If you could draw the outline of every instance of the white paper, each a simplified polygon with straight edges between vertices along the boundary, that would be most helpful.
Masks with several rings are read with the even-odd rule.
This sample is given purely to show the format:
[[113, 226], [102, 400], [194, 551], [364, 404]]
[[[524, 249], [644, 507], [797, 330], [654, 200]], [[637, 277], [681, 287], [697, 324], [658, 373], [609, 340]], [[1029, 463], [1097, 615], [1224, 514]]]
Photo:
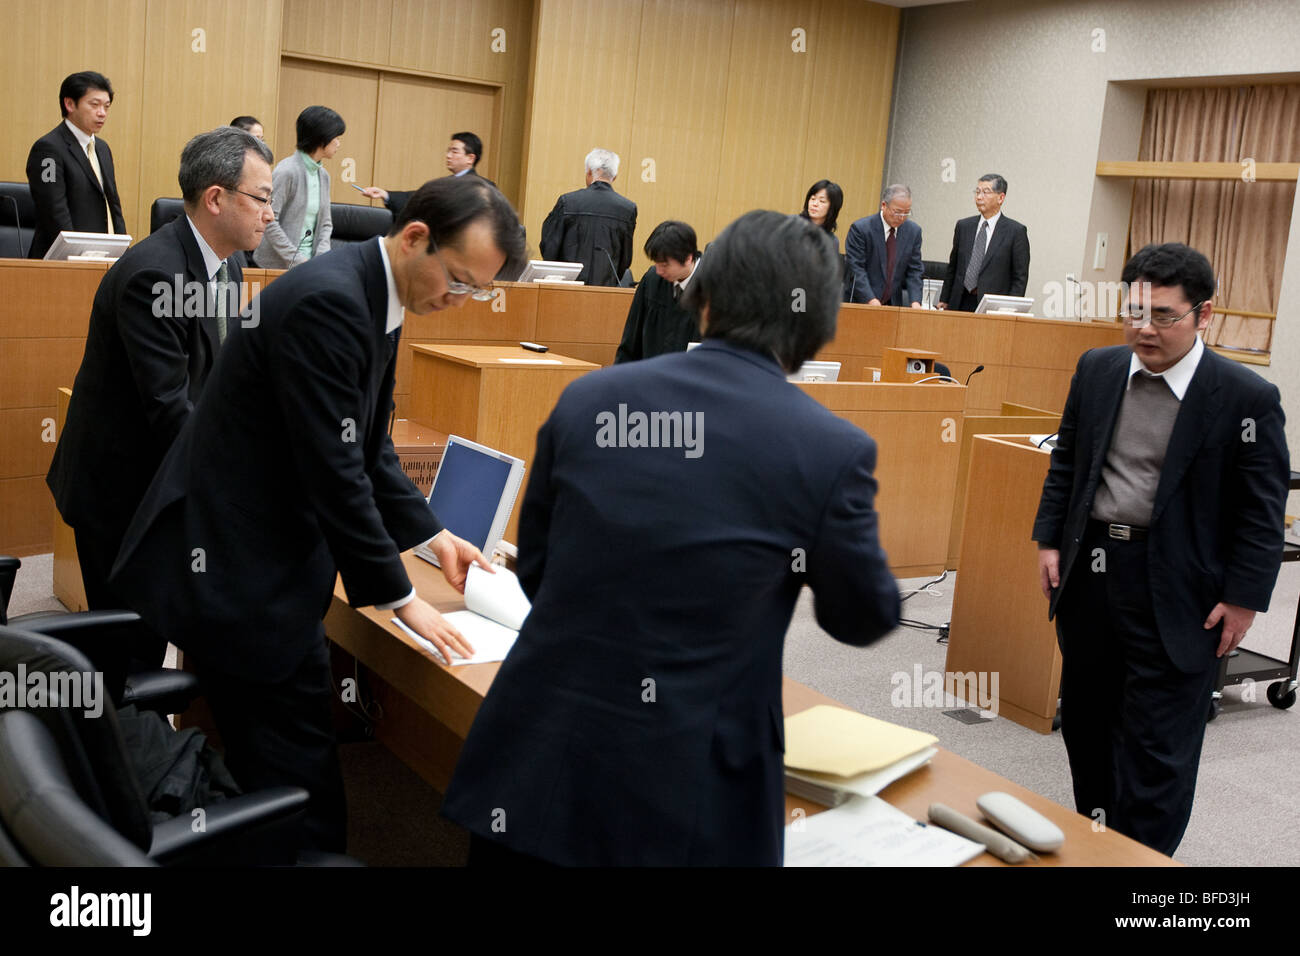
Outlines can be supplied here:
[[[474, 650], [473, 657], [465, 658], [453, 651], [451, 665], [484, 663], [504, 660], [518, 636], [518, 632], [532, 607], [524, 594], [515, 574], [504, 567], [495, 566], [495, 573], [486, 571], [476, 565], [471, 565], [467, 576], [465, 592], [466, 609], [442, 615], [466, 640]], [[395, 616], [391, 621], [443, 663], [448, 663], [434, 644], [416, 633]]]
[[984, 850], [983, 846], [936, 826], [923, 826], [878, 797], [854, 795], [838, 807], [813, 815], [799, 818], [785, 828], [785, 867], [891, 866], [957, 866], [977, 856]]
[[830, 774], [815, 773], [787, 768], [786, 774], [823, 786], [862, 796], [874, 796], [891, 784], [929, 762], [937, 753], [937, 747], [930, 747], [911, 756], [904, 758], [885, 768], [851, 777], [840, 777]]
[[497, 360], [502, 363], [517, 364], [536, 364], [559, 365], [563, 364], [560, 360], [556, 359], [540, 358], [535, 359], [529, 358], [508, 358], [502, 357]]

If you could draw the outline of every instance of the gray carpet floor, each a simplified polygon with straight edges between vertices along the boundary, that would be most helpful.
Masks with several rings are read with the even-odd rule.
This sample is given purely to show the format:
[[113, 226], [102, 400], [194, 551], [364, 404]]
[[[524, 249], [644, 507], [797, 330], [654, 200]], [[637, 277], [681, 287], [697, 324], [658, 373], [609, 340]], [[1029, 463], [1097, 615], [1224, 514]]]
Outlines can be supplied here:
[[[933, 632], [901, 627], [866, 649], [838, 644], [815, 624], [810, 595], [805, 591], [786, 638], [784, 673], [866, 714], [936, 734], [942, 746], [1066, 806], [1073, 806], [1068, 764], [1059, 733], [1041, 735], [1000, 717], [968, 726], [942, 713], [963, 703], [949, 700], [944, 707], [894, 707], [894, 688], [920, 667], [923, 673], [944, 671], [946, 650]], [[1193, 815], [1175, 859], [1193, 866], [1299, 865], [1300, 794], [1300, 708], [1279, 711], [1268, 703], [1262, 686], [1249, 695], [1240, 686], [1225, 688], [1222, 714], [1207, 727]], [[350, 810], [350, 852], [372, 865], [460, 865], [464, 860], [468, 842], [462, 830], [437, 816], [441, 796], [376, 743], [353, 743], [342, 747]], [[1300, 564], [1285, 564], [1273, 597], [1273, 612], [1258, 617], [1243, 646], [1278, 659], [1288, 658], [1300, 584]], [[10, 608], [11, 614], [61, 608], [51, 591], [52, 558], [46, 555], [24, 558]], [[949, 621], [956, 575], [910, 598], [904, 605], [904, 617], [937, 625]], [[899, 581], [902, 589], [921, 587], [925, 579]]]

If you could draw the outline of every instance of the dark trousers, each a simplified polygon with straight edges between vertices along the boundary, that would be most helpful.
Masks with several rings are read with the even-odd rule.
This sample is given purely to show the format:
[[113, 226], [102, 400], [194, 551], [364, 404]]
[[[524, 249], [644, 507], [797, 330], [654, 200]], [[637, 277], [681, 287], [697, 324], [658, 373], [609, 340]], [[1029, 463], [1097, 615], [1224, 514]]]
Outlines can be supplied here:
[[[79, 528], [74, 530], [78, 557], [88, 608], [92, 610], [122, 610], [130, 607], [107, 582], [121, 543], [121, 535]], [[165, 659], [167, 640], [141, 624], [129, 647], [125, 651], [129, 656], [129, 662], [125, 667], [125, 672], [161, 668]]]
[[1217, 673], [1213, 652], [1220, 637], [1217, 629], [1177, 637], [1206, 644], [1205, 670], [1189, 675], [1175, 667], [1164, 649], [1152, 609], [1146, 559], [1147, 542], [1112, 540], [1092, 522], [1058, 607], [1057, 622], [1062, 644], [1061, 730], [1069, 758], [1077, 811], [1160, 852], [1172, 854], [1180, 842], [1190, 816], [1206, 720]]
[[196, 661], [203, 690], [224, 743], [226, 765], [242, 789], [247, 792], [273, 786], [290, 785], [304, 787], [311, 795], [301, 843], [301, 848], [334, 853], [345, 853], [347, 821], [345, 796], [331, 709], [332, 680], [327, 647], [322, 629], [318, 646], [286, 679], [272, 685], [234, 676]]
[[[960, 287], [958, 296], [954, 296], [957, 300], [956, 304], [950, 303], [950, 307], [959, 311], [974, 312], [983, 296], [983, 293], [978, 294], [968, 291], [964, 287]], [[961, 286], [961, 277], [958, 277], [958, 285]]]

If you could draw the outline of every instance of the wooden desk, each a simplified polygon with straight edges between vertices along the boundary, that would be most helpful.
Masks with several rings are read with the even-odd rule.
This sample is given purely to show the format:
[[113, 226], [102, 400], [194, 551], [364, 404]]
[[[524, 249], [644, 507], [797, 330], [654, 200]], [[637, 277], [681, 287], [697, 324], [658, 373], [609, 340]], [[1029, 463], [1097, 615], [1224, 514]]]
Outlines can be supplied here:
[[[375, 722], [375, 736], [435, 788], [446, 792], [460, 748], [500, 664], [444, 666], [391, 625], [392, 612], [350, 608], [339, 582], [324, 622], [330, 639], [357, 658], [372, 674], [368, 684], [385, 715]], [[1115, 832], [1093, 833], [1090, 820], [941, 748], [931, 765], [890, 786], [880, 796], [917, 819], [924, 819], [929, 804], [938, 801], [978, 819], [975, 798], [993, 789], [1013, 794], [1057, 823], [1066, 833], [1066, 844], [1059, 853], [1043, 857], [1039, 865], [1076, 866], [1103, 865], [1173, 865], [1173, 861]], [[463, 599], [444, 581], [436, 568], [408, 554], [402, 557], [419, 594], [443, 612], [463, 608]], [[783, 690], [785, 714], [790, 715], [820, 703], [842, 705], [786, 677]], [[787, 796], [787, 811], [821, 812], [824, 808]], [[1004, 865], [986, 852], [967, 865]]]

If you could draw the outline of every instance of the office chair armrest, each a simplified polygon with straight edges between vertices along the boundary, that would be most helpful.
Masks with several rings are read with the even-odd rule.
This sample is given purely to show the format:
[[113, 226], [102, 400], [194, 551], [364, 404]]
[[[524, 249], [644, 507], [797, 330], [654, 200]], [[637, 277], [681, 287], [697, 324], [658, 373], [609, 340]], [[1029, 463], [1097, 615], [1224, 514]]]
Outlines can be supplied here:
[[191, 703], [201, 695], [199, 679], [192, 673], [169, 668], [162, 668], [154, 670], [137, 672], [127, 676], [120, 706], [133, 705], [138, 710], [151, 710], [163, 716], [184, 713]]
[[278, 786], [214, 803], [205, 808], [181, 815], [155, 826], [149, 858], [166, 866], [293, 865], [296, 861], [302, 820], [309, 798], [307, 790], [290, 786]]
[[137, 613], [126, 610], [101, 610], [76, 612], [43, 611], [20, 615], [11, 619], [9, 626], [68, 641], [68, 635], [85, 633], [102, 629], [134, 626], [142, 621]]

